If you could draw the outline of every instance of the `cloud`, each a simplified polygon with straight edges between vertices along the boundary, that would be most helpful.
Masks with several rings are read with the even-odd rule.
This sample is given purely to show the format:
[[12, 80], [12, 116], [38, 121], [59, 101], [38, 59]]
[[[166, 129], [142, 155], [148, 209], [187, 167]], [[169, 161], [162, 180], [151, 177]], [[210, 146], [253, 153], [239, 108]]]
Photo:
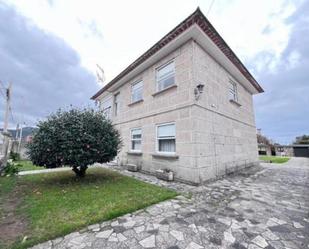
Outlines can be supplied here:
[[[309, 35], [309, 1], [302, 3], [294, 13], [290, 17], [286, 19], [286, 22], [292, 25], [292, 29], [287, 46], [281, 54], [279, 63], [276, 66], [276, 71], [268, 70], [271, 60], [271, 54], [264, 55], [265, 61], [264, 70], [259, 70], [258, 76], [259, 80], [265, 89], [265, 93], [255, 98], [256, 117], [257, 127], [261, 128], [264, 133], [279, 142], [286, 143], [292, 142], [296, 135], [309, 134], [309, 113], [308, 109], [309, 103]], [[259, 54], [259, 58], [263, 58], [263, 54]]]
[[[41, 30], [27, 19], [21, 15], [12, 7], [0, 2], [0, 80], [6, 83], [10, 81], [13, 83], [12, 94], [12, 102], [13, 116], [16, 122], [25, 122], [32, 125], [39, 119], [44, 117], [59, 108], [67, 107], [71, 105], [76, 106], [85, 106], [92, 103], [89, 99], [96, 91], [99, 88], [95, 80], [94, 75], [81, 66], [80, 59], [77, 53], [66, 43], [60, 38]], [[3, 104], [3, 99], [1, 95], [1, 101]], [[2, 122], [1, 115], [0, 122]]]

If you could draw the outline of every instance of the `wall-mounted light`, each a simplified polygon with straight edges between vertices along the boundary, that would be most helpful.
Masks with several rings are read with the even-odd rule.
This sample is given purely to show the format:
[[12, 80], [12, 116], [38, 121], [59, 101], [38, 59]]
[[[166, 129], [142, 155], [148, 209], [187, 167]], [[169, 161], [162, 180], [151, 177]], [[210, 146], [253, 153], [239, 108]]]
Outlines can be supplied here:
[[203, 84], [198, 84], [194, 90], [194, 92], [196, 100], [198, 100], [200, 96], [201, 93], [202, 95], [204, 88], [205, 85]]

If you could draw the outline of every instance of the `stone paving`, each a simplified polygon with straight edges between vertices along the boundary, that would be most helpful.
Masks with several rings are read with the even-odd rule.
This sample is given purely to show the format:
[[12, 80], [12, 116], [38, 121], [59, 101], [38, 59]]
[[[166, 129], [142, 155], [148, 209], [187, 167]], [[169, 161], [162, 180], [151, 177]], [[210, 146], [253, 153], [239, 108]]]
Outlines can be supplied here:
[[281, 165], [263, 164], [259, 167], [251, 168], [239, 174], [222, 179], [202, 186], [196, 187], [178, 183], [168, 183], [158, 180], [154, 177], [138, 173], [123, 171], [121, 173], [134, 176], [143, 180], [178, 190], [185, 194], [174, 199], [157, 204], [131, 214], [128, 214], [110, 221], [92, 225], [82, 231], [71, 233], [63, 238], [59, 238], [33, 247], [33, 249], [51, 249], [128, 248], [164, 248], [173, 249], [184, 248], [188, 249], [211, 248], [231, 248], [240, 249], [245, 248], [252, 249], [265, 248], [269, 249], [274, 248], [309, 248], [309, 159], [301, 158], [292, 158], [288, 163]]

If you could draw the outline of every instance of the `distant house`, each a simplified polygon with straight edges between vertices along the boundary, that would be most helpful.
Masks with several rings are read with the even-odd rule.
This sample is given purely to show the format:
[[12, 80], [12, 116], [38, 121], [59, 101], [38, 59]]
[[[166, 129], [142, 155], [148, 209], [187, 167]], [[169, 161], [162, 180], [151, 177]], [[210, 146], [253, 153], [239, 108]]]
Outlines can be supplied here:
[[291, 156], [300, 157], [309, 157], [309, 144], [295, 144], [291, 145], [275, 145], [275, 151], [277, 156], [286, 156], [293, 157]]
[[258, 154], [262, 156], [263, 155], [267, 156], [271, 156], [272, 154], [271, 146], [268, 144], [259, 143], [258, 146]]
[[98, 102], [105, 115], [111, 119], [120, 132], [123, 139], [123, 147], [118, 156], [119, 165], [135, 164], [141, 166], [142, 171], [153, 173], [159, 169], [168, 169], [174, 172], [177, 180], [198, 184], [244, 167], [258, 164], [258, 159], [255, 122], [252, 96], [264, 91], [227, 44], [199, 9], [197, 10], [177, 26], [94, 95], [92, 99]]

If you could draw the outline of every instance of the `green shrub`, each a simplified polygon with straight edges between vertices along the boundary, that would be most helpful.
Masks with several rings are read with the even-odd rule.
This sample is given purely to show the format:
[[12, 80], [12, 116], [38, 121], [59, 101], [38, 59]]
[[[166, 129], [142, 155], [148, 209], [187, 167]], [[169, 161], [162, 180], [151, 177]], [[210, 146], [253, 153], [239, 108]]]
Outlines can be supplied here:
[[102, 163], [108, 162], [114, 159], [118, 152], [121, 146], [121, 141], [119, 133], [113, 126], [111, 122], [105, 118], [102, 112], [89, 109], [80, 110], [78, 109], [72, 109], [68, 111], [60, 110], [48, 117], [46, 121], [39, 122], [37, 131], [34, 135], [31, 143], [27, 144], [29, 158], [34, 165], [43, 166], [47, 168], [55, 168], [64, 165], [70, 165], [77, 176], [84, 177], [87, 166], [97, 162]]
[[10, 157], [9, 155], [10, 159], [12, 159], [14, 161], [19, 161], [21, 158], [19, 153], [11, 151], [10, 153]]

